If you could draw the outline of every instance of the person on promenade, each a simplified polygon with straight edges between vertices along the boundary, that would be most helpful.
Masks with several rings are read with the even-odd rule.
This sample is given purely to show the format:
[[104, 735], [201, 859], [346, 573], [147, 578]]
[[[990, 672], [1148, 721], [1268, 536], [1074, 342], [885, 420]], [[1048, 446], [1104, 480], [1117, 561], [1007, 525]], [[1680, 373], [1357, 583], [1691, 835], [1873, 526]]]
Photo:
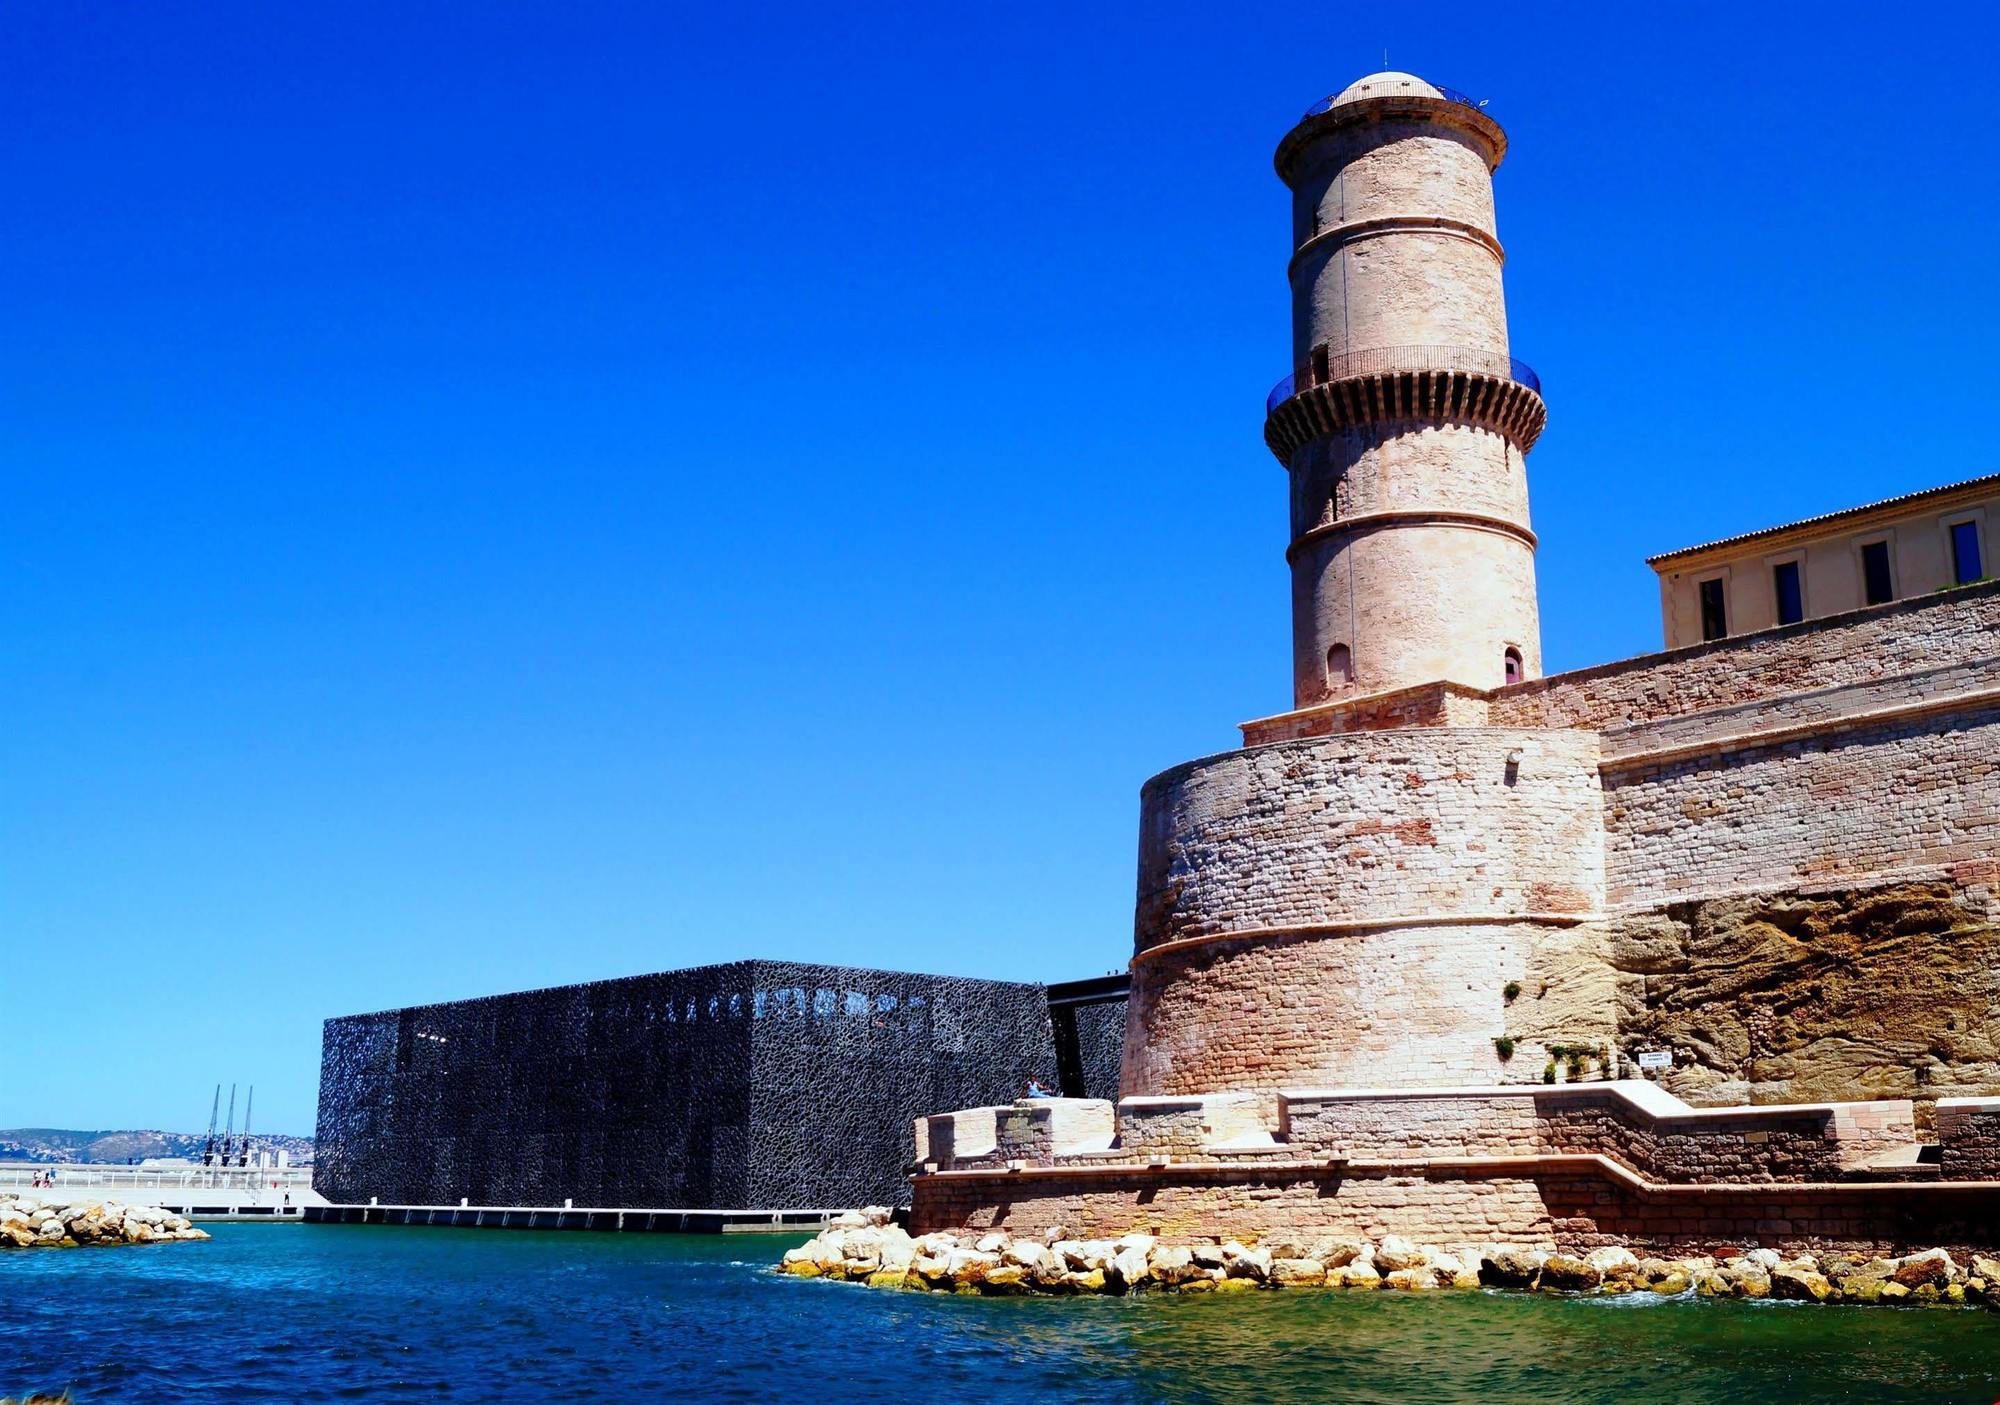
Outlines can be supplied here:
[[1024, 1096], [1031, 1099], [1054, 1098], [1057, 1094], [1041, 1085], [1037, 1079], [1031, 1078], [1026, 1085]]

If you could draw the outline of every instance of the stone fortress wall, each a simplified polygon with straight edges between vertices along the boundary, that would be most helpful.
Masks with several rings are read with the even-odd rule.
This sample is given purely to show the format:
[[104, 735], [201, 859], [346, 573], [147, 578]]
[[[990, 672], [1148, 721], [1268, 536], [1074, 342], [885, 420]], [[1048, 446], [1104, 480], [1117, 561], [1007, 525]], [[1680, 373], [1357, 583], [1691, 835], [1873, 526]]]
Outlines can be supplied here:
[[[1940, 1106], [1944, 1177], [1895, 1160], [1913, 1133], [1911, 1104], [1898, 1101], [1697, 1109], [1646, 1083], [1609, 1083], [1540, 1089], [1296, 1090], [1274, 1096], [1277, 1132], [1246, 1131], [1241, 1097], [1125, 1100], [1113, 1121], [1108, 1103], [974, 1110], [924, 1119], [918, 1126], [918, 1153], [937, 1169], [916, 1179], [916, 1224], [1096, 1238], [1135, 1228], [1184, 1242], [1322, 1233], [1419, 1235], [1481, 1245], [1556, 1244], [1574, 1251], [1613, 1243], [1668, 1254], [1779, 1240], [1793, 1248], [1891, 1254], [1921, 1243], [1963, 1249], [1990, 1246], [1999, 1203], [2000, 1099], [1953, 1100]], [[1174, 1104], [1167, 1138], [1153, 1137], [1156, 1104]]]
[[1902, 871], [1982, 862], [2000, 850], [2000, 697], [1982, 705], [1893, 717], [1860, 727], [1654, 762], [1623, 762], [1603, 775], [1608, 895], [1613, 904], [1657, 906], [1694, 897], [1844, 881], [1862, 885]]
[[1492, 922], [1409, 923], [1339, 932], [1293, 934], [1260, 941], [1223, 940], [1138, 961], [1134, 966], [1121, 1087], [1125, 1095], [1201, 1093], [1217, 1089], [1274, 1090], [1317, 1082], [1353, 1086], [1409, 1082], [1440, 1084], [1491, 1081], [1500, 1076], [1494, 1040], [1506, 1032], [1508, 1014], [1502, 991], [1534, 969], [1541, 928], [1523, 919]]
[[[1666, 974], [1631, 970], [1634, 926], [1684, 903], [1800, 892], [1870, 912], [1868, 893], [1899, 883], [1942, 881], [1950, 901], [1889, 905], [1947, 949], [1989, 946], [2000, 820], [2000, 583], [1995, 583], [1486, 691], [1442, 683], [1308, 709], [1244, 727], [1251, 748], [1172, 769], [1146, 786], [1125, 1091], [1140, 1094], [1246, 1087], [1532, 1081], [1542, 1077], [1551, 1046], [1609, 1043], [1627, 1057], [1664, 1032], [1621, 984], [1671, 985]], [[1938, 1091], [1983, 1091], [1995, 1065], [1986, 1043], [1954, 1040], [1961, 1053], [1938, 1058], [1924, 1045], [1883, 1062], [1866, 1085], [1932, 1102]], [[1821, 999], [1811, 1019], [1818, 1030], [1879, 1025], [1884, 1008]], [[1715, 1083], [1737, 1095], [1787, 1083], [1753, 1076], [1747, 1049]], [[1906, 975], [1881, 970], [1850, 1002], [1908, 986]], [[1913, 988], [1904, 1018], [1935, 1006]], [[1699, 1096], [1709, 1076], [1667, 1081]], [[1527, 1000], [1502, 999], [1510, 980], [1530, 990]], [[1508, 785], [1503, 753], [1519, 756]]]
[[2000, 1243], [2000, 625], [1999, 582], [1540, 678], [1524, 459], [1542, 426], [1538, 383], [1508, 355], [1487, 175], [1505, 148], [1491, 120], [1407, 75], [1371, 75], [1307, 117], [1278, 149], [1301, 245], [1292, 266], [1298, 370], [1271, 407], [1265, 438], [1291, 474], [1295, 711], [1243, 724], [1245, 748], [1167, 770], [1144, 787], [1131, 987], [1119, 1101], [970, 1110], [918, 1124], [917, 1227], [1205, 1237], [1323, 1231], [1584, 1247], [1613, 1241], [1670, 1250], [1723, 1242], [1887, 1250]]
[[1493, 1076], [1493, 1039], [1504, 1033], [1503, 988], [1528, 974], [1539, 921], [1587, 921], [1602, 908], [1603, 838], [1594, 733], [1452, 728], [1350, 736], [1234, 752], [1177, 768], [1148, 784], [1143, 795], [1138, 916], [1122, 1090], [1129, 1095], [1391, 1080], [1462, 1081]]
[[1820, 720], [1832, 723], [1870, 698], [1916, 700], [1932, 691], [1909, 680], [1937, 669], [1968, 667], [1993, 688], [1991, 665], [2000, 655], [2000, 580], [1717, 641], [1528, 680], [1510, 688], [1482, 689], [1446, 682], [1430, 682], [1310, 707], [1240, 724], [1246, 745], [1408, 726], [1511, 726], [1529, 728], [1590, 728], [1619, 738], [1627, 728], [1679, 719], [1722, 736], [1757, 730], [1738, 722], [1728, 709], [1784, 706], [1806, 695], [1828, 694], [1829, 702]]
[[1136, 949], [1143, 953], [1159, 945], [1204, 936], [1449, 914], [1596, 913], [1604, 882], [1598, 739], [1592, 732], [1453, 728], [1350, 736], [1239, 751], [1182, 766], [1150, 781], [1142, 793]]

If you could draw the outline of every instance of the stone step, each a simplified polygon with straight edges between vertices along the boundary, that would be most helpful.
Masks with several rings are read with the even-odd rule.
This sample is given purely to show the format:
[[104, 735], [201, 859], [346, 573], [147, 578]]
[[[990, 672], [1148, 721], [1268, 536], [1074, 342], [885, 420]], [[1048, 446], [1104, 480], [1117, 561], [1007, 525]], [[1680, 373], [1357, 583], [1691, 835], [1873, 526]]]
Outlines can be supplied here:
[[1846, 1179], [1861, 1180], [1899, 1180], [1918, 1181], [1939, 1179], [1941, 1171], [1940, 1145], [1931, 1143], [1912, 1142], [1895, 1148], [1871, 1160], [1851, 1173]]

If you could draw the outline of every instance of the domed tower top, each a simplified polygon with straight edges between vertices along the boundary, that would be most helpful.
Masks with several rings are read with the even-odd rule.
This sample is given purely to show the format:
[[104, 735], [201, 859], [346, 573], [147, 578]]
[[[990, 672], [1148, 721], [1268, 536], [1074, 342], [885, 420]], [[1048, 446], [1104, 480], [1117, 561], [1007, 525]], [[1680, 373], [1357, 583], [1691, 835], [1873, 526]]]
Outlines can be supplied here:
[[1413, 95], [1435, 98], [1444, 97], [1444, 91], [1420, 77], [1405, 72], [1385, 70], [1356, 80], [1326, 102], [1328, 108], [1375, 97]]
[[1279, 176], [1291, 185], [1298, 156], [1319, 137], [1359, 123], [1398, 118], [1416, 118], [1459, 130], [1476, 144], [1490, 173], [1504, 157], [1508, 141], [1502, 128], [1484, 110], [1484, 104], [1460, 92], [1401, 71], [1384, 71], [1364, 76], [1313, 106], [1280, 143], [1274, 160]]

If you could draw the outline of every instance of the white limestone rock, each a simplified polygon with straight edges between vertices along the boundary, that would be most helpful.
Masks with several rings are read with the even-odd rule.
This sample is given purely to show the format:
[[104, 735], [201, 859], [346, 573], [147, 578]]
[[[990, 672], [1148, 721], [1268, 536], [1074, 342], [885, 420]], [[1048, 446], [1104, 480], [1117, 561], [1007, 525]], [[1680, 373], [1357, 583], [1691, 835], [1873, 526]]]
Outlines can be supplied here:
[[1119, 1249], [1113, 1256], [1110, 1267], [1112, 1272], [1129, 1288], [1136, 1288], [1146, 1282], [1149, 1275], [1149, 1268], [1147, 1248], [1136, 1244]]
[[917, 1253], [914, 1243], [905, 1237], [899, 1240], [893, 1239], [884, 1242], [879, 1251], [881, 1269], [891, 1271], [907, 1271], [913, 1266]]
[[1435, 1253], [1430, 1268], [1440, 1288], [1466, 1289], [1477, 1288], [1480, 1284], [1476, 1264], [1469, 1265], [1455, 1253], [1441, 1250]]
[[1372, 1246], [1365, 1240], [1331, 1237], [1315, 1241], [1308, 1253], [1303, 1256], [1319, 1261], [1329, 1269], [1343, 1268], [1360, 1260], [1372, 1260]]
[[1251, 1249], [1231, 1239], [1221, 1246], [1227, 1275], [1233, 1278], [1248, 1278], [1259, 1282], [1268, 1279], [1272, 1264], [1272, 1258], [1268, 1251], [1261, 1248]]
[[1430, 1251], [1401, 1236], [1391, 1235], [1384, 1237], [1375, 1248], [1372, 1261], [1375, 1268], [1385, 1273], [1425, 1267], [1430, 1263]]
[[[1016, 1239], [1008, 1242], [998, 1250], [1004, 1262], [1030, 1270], [1038, 1266], [1044, 1254], [1050, 1252], [1046, 1247], [1031, 1240]], [[985, 1246], [985, 1240], [981, 1240], [981, 1247]]]
[[1376, 1289], [1382, 1285], [1383, 1274], [1371, 1263], [1358, 1260], [1338, 1270], [1338, 1286], [1349, 1289]]
[[1277, 1258], [1272, 1261], [1268, 1280], [1276, 1286], [1288, 1288], [1322, 1286], [1328, 1275], [1325, 1266], [1316, 1260], [1301, 1258]]

